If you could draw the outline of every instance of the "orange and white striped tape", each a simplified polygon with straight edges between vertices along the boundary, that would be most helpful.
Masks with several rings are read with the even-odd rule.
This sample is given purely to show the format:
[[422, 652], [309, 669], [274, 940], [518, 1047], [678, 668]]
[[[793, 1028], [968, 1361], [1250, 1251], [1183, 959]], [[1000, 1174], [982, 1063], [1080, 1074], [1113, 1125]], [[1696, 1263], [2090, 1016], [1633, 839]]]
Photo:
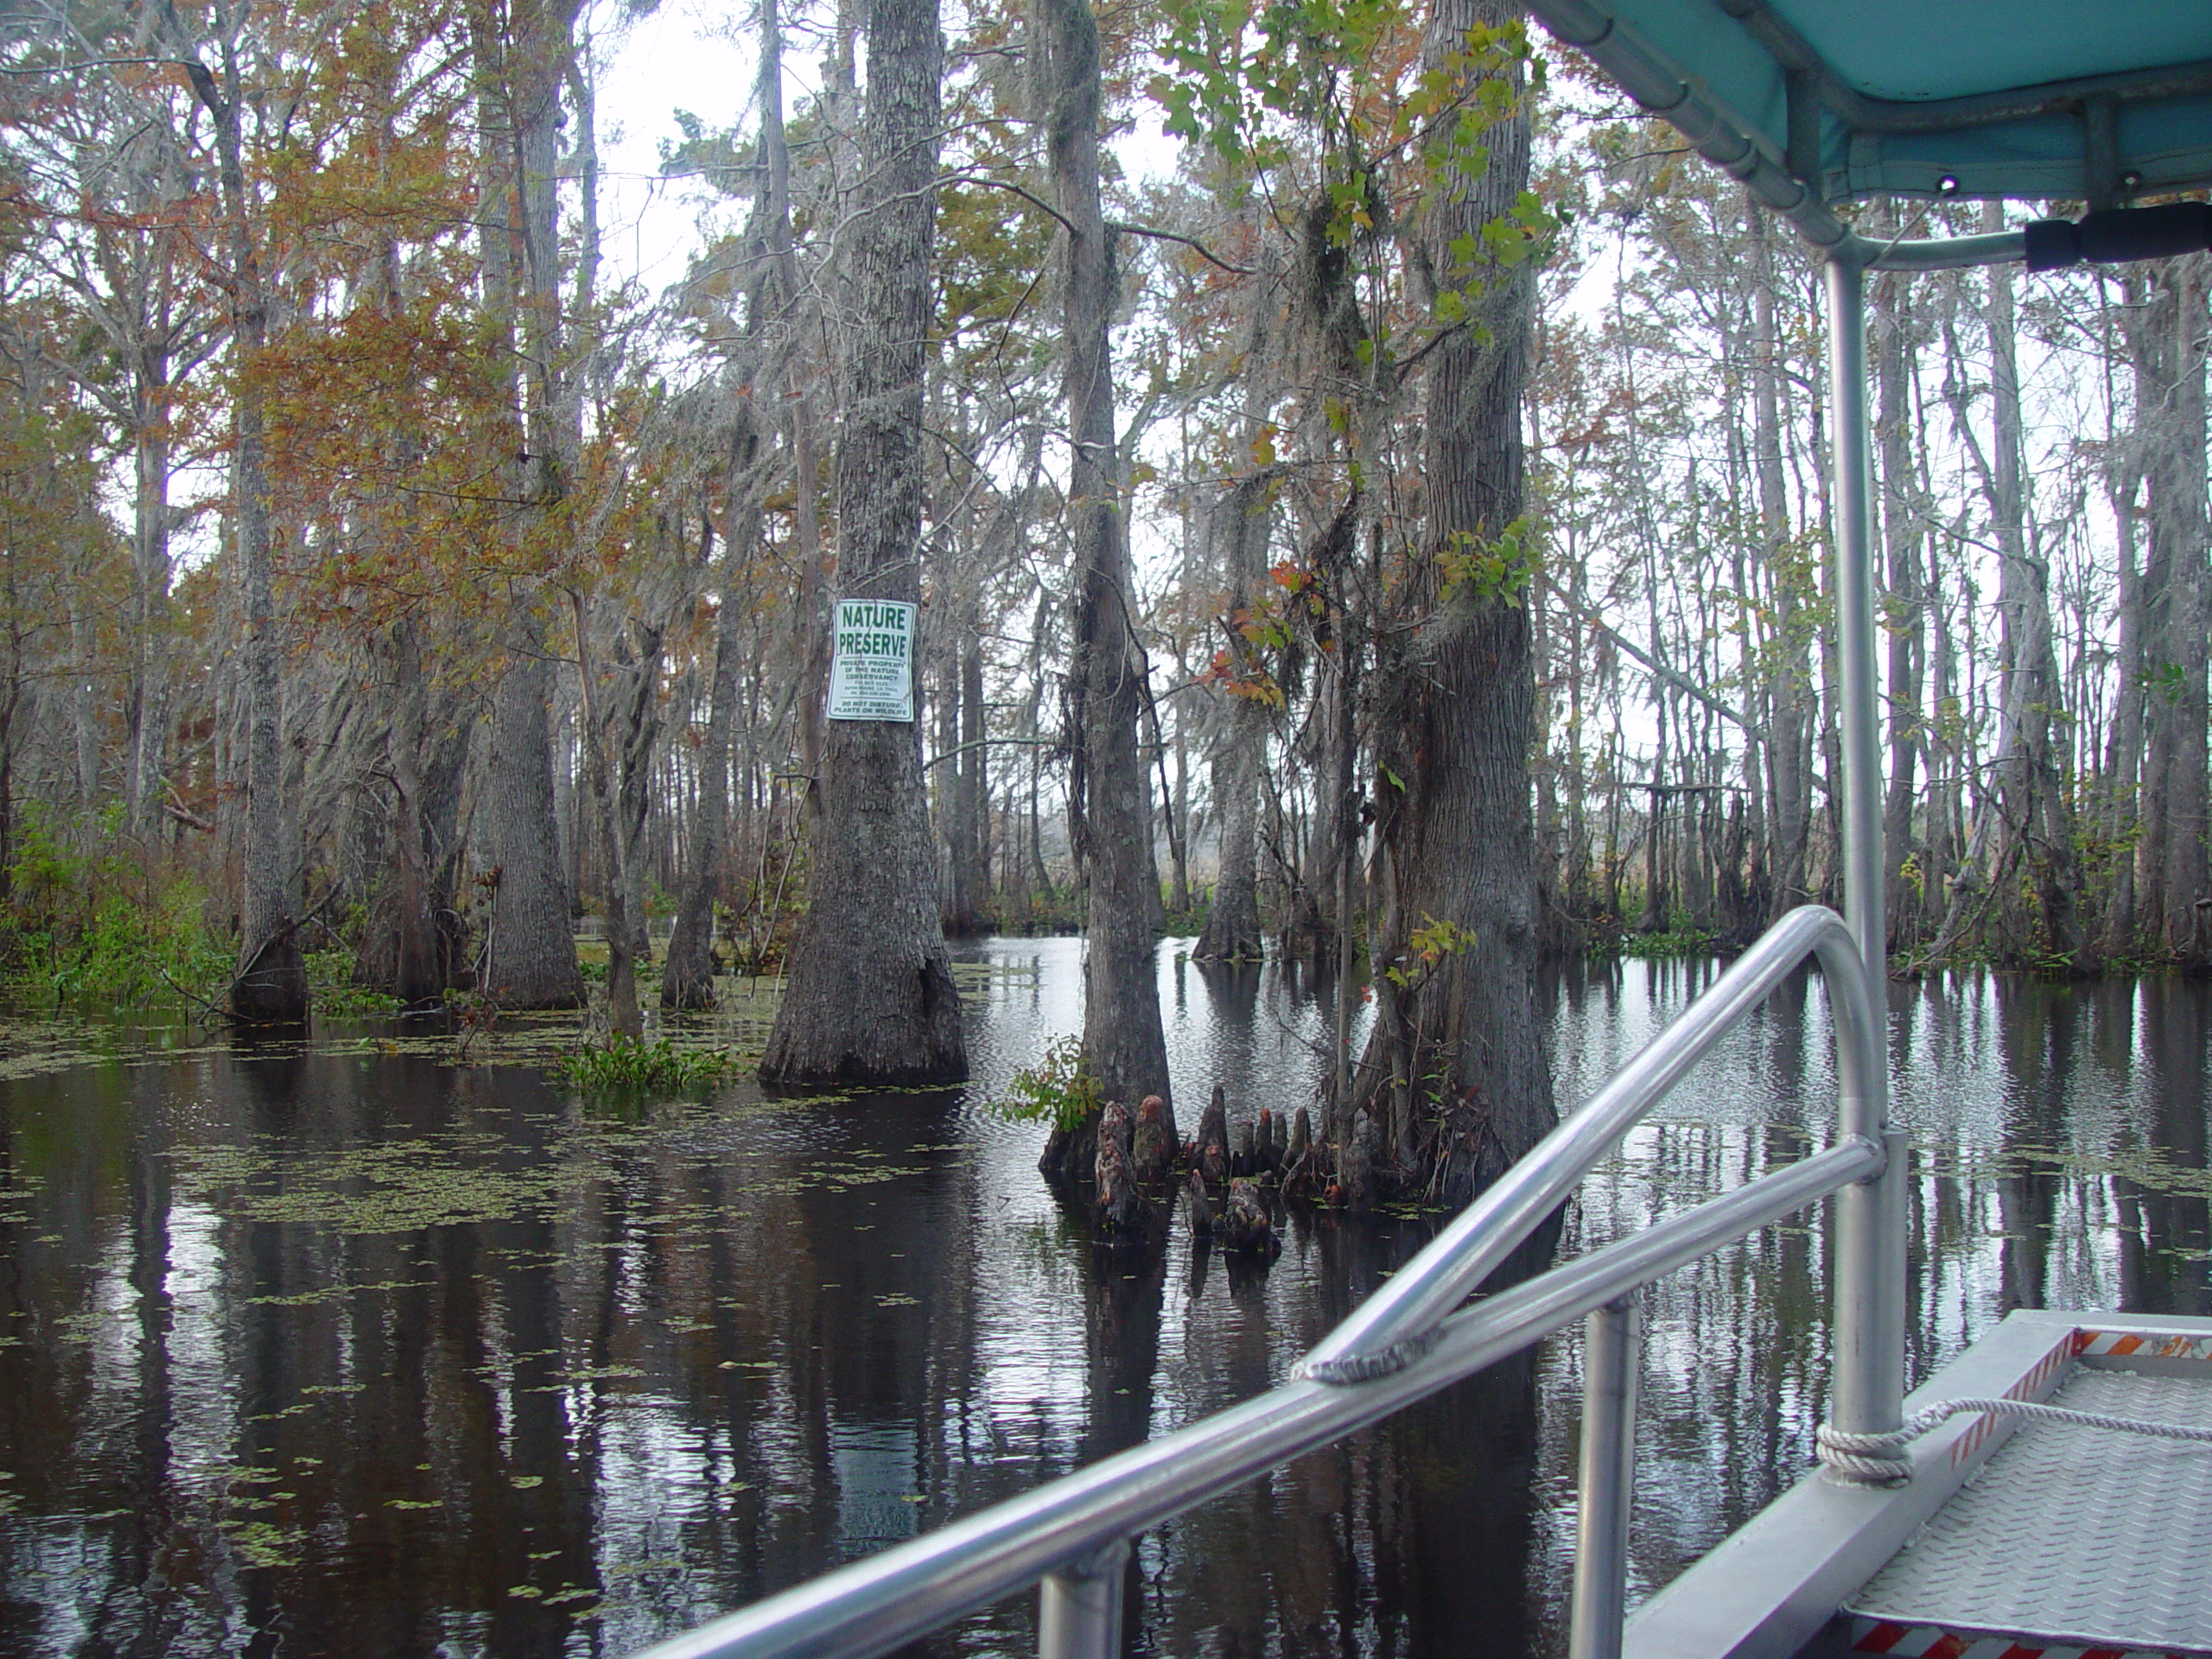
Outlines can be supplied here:
[[1897, 1659], [2186, 1659], [2186, 1656], [2151, 1649], [2049, 1644], [2004, 1636], [1949, 1631], [1934, 1625], [1910, 1625], [1894, 1621], [1860, 1618], [1853, 1619], [1852, 1651], [1896, 1656]]
[[2100, 1356], [2150, 1357], [2212, 1362], [2212, 1336], [2182, 1334], [2161, 1337], [2143, 1333], [2102, 1332], [2085, 1328], [2075, 1331], [2073, 1351], [2077, 1357]]

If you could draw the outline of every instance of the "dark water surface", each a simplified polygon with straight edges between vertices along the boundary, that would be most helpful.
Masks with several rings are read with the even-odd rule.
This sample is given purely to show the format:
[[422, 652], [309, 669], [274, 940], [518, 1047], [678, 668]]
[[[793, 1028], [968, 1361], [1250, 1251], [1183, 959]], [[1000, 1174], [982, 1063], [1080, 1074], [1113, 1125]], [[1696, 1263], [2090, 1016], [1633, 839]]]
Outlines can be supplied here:
[[[1427, 1236], [1427, 1223], [1299, 1221], [1268, 1271], [1195, 1255], [1179, 1228], [1163, 1262], [1095, 1252], [1033, 1174], [1039, 1132], [997, 1121], [977, 1104], [1081, 1016], [1077, 942], [999, 940], [969, 954], [976, 1088], [941, 1096], [766, 1102], [748, 1084], [625, 1112], [585, 1103], [527, 1065], [447, 1065], [397, 1041], [74, 1056], [20, 1033], [0, 1053], [0, 1655], [616, 1655], [1259, 1391]], [[2170, 980], [2070, 989], [1981, 976], [1894, 990], [1899, 1116], [1916, 1140], [1911, 1355], [1916, 1379], [2018, 1305], [2207, 1310], [2207, 988]], [[1577, 1341], [1568, 1335], [1377, 1431], [1313, 1456], [1141, 1540], [1130, 1586], [1132, 1644], [1170, 1656], [1548, 1654], [1561, 1651], [1579, 1393]], [[1662, 1583], [1807, 1467], [1825, 1384], [1824, 1238], [1818, 1225], [1776, 1230], [1657, 1287], [1649, 1301], [1634, 1593]], [[1788, 991], [1678, 1093], [1571, 1211], [1564, 1249], [1580, 1250], [1794, 1158], [1829, 1122], [1829, 1038], [1818, 985]], [[1218, 1078], [1239, 1116], [1308, 1099], [1328, 1009], [1277, 969], [1205, 973], [1161, 950], [1175, 1089], [1186, 1123]], [[1578, 1102], [1713, 976], [1711, 964], [1624, 965], [1560, 981], [1553, 1025], [1561, 1102]], [[1014, 1652], [1032, 1643], [1033, 1598], [940, 1637], [939, 1652]]]

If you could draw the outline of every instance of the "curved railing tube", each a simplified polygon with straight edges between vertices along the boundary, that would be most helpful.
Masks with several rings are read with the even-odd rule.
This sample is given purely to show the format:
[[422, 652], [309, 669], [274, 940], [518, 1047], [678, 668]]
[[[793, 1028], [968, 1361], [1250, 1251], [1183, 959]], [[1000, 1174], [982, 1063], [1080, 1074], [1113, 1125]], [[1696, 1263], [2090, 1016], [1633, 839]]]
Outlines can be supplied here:
[[[1115, 1566], [1128, 1539], [1306, 1452], [1335, 1441], [1495, 1363], [1734, 1240], [1847, 1186], [1866, 1195], [1896, 1154], [1885, 1148], [1878, 1075], [1884, 1052], [1867, 972], [1848, 928], [1832, 911], [1808, 906], [1789, 913], [1628, 1066], [1560, 1125], [1312, 1353], [1287, 1382], [1253, 1400], [653, 1647], [641, 1659], [868, 1659], [1039, 1582], [1046, 1584], [1040, 1627], [1046, 1659], [1102, 1659], [1117, 1648]], [[1821, 958], [1837, 1031], [1841, 1103], [1836, 1145], [1455, 1313], [1452, 1308], [1516, 1248], [1619, 1139], [1808, 954]], [[1611, 1585], [1578, 1598], [1608, 1609], [1608, 1632], [1588, 1652], [1617, 1651], [1620, 1595]], [[1839, 1363], [1879, 1355], [1841, 1329], [1853, 1313], [1839, 1291]]]
[[[1295, 1378], [1257, 1397], [644, 1650], [641, 1659], [869, 1659], [1072, 1567], [1071, 1580], [1095, 1580], [1096, 1554], [1305, 1453], [1358, 1431], [1505, 1358], [1643, 1286], [1878, 1169], [1882, 1154], [1871, 1141], [1854, 1137], [1448, 1316], [1423, 1354], [1399, 1370], [1353, 1389]], [[1054, 1609], [1064, 1613], [1075, 1595], [1062, 1588]]]
[[1430, 1329], [1508, 1258], [1649, 1109], [1810, 954], [1820, 956], [1837, 1030], [1841, 1102], [1838, 1133], [1879, 1144], [1883, 1125], [1866, 1109], [1879, 1100], [1866, 1085], [1881, 1063], [1882, 1046], [1856, 944], [1843, 918], [1824, 907], [1808, 906], [1789, 912], [1615, 1077], [1484, 1192], [1451, 1225], [1313, 1349], [1298, 1368], [1300, 1374], [1325, 1381], [1358, 1382], [1407, 1363]]

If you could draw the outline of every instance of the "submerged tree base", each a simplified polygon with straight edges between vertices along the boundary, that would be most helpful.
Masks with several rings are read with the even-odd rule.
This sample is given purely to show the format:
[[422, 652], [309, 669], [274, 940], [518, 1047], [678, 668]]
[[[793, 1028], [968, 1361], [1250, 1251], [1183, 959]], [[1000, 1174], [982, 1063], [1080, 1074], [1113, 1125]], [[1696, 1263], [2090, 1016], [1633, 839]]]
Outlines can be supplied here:
[[226, 999], [228, 1016], [238, 1024], [256, 1027], [305, 1025], [312, 1006], [304, 963], [296, 942], [295, 929], [288, 925], [281, 938], [273, 939], [254, 953], [231, 983]]
[[759, 1074], [771, 1086], [931, 1087], [961, 1084], [969, 1077], [957, 989], [941, 945], [911, 970], [916, 982], [869, 983], [863, 973], [841, 974], [817, 962], [815, 972], [804, 972], [797, 959]]

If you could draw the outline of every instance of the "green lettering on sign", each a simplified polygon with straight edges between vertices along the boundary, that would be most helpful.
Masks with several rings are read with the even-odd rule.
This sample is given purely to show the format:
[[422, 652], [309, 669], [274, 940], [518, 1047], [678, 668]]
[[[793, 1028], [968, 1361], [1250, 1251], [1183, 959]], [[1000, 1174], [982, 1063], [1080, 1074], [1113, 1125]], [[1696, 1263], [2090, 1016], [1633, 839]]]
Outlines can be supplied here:
[[843, 599], [836, 603], [832, 661], [827, 712], [830, 720], [912, 721], [915, 717], [912, 667], [913, 639], [919, 607], [906, 601]]

